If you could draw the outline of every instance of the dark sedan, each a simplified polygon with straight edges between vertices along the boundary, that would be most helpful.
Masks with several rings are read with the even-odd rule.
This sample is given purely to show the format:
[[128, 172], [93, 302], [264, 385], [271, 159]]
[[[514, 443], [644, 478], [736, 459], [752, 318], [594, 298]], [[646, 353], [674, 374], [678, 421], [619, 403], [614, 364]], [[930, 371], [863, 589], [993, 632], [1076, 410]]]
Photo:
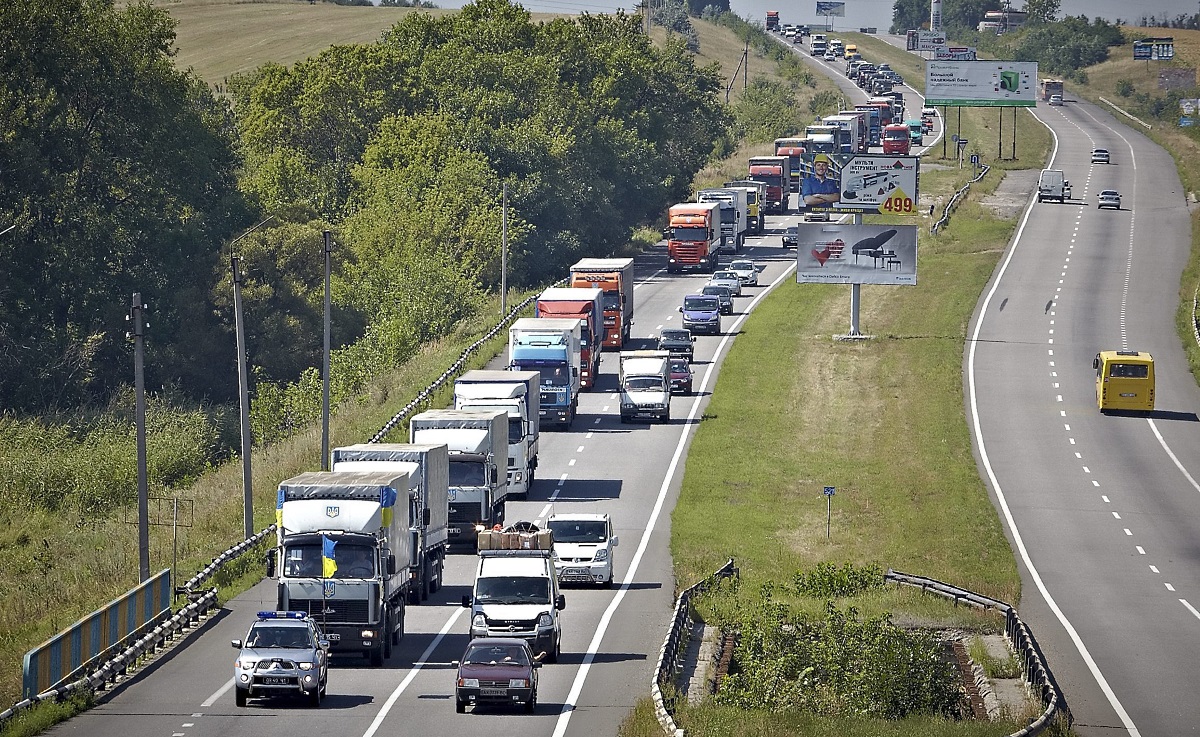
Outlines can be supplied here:
[[667, 328], [660, 332], [657, 348], [661, 350], [667, 350], [671, 355], [685, 358], [689, 362], [693, 360], [695, 339], [689, 330], [681, 329], [675, 329]]
[[541, 654], [535, 657], [527, 641], [516, 638], [476, 638], [470, 642], [461, 660], [454, 663], [457, 668], [455, 699], [456, 712], [463, 713], [467, 707], [482, 704], [521, 705], [528, 714], [536, 709], [538, 677]]

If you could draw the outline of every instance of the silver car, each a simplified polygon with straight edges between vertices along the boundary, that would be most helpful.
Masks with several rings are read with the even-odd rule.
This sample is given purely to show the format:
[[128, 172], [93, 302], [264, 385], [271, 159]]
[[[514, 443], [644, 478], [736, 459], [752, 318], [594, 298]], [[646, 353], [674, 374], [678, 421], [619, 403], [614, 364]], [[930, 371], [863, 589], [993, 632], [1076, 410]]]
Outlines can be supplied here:
[[758, 271], [754, 262], [748, 260], [741, 259], [730, 262], [728, 270], [735, 272], [743, 285], [754, 286], [758, 286]]
[[327, 689], [329, 641], [323, 636], [318, 625], [304, 612], [278, 612], [262, 611], [248, 632], [245, 641], [233, 640], [231, 645], [240, 652], [234, 666], [235, 701], [238, 707], [245, 706], [249, 698], [264, 698], [276, 696], [302, 696], [312, 707], [318, 707]]
[[1108, 150], [1103, 148], [1094, 148], [1091, 154], [1091, 163], [1097, 163], [1110, 164], [1110, 155]]
[[734, 296], [742, 296], [741, 281], [737, 273], [730, 270], [719, 270], [714, 273], [708, 282], [709, 284], [729, 287]]
[[1108, 207], [1119, 210], [1121, 209], [1121, 197], [1120, 193], [1114, 190], [1102, 190], [1098, 196], [1098, 209], [1102, 209]]

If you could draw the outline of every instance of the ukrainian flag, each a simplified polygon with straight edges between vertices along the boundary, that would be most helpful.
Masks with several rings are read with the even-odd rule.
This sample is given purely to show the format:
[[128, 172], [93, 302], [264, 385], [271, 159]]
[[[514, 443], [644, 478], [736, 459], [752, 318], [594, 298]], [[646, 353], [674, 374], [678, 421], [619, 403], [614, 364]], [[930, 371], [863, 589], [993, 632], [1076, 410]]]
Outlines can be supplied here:
[[334, 550], [337, 542], [323, 535], [322, 538], [322, 576], [326, 578], [334, 576], [337, 569], [337, 565], [334, 556]]
[[389, 528], [391, 526], [394, 513], [394, 508], [397, 501], [397, 490], [390, 487], [384, 487], [381, 491], [381, 513], [382, 523], [385, 528]]
[[282, 531], [282, 510], [285, 500], [286, 493], [282, 488], [277, 491], [277, 501], [275, 513], [275, 522], [278, 530]]

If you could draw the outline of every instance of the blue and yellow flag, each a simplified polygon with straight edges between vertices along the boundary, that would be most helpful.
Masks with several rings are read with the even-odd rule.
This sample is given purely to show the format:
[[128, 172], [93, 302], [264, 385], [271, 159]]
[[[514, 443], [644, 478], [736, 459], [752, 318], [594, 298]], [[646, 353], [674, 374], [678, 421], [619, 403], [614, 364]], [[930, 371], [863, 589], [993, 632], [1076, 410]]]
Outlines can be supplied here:
[[275, 520], [277, 529], [282, 530], [282, 510], [285, 500], [286, 493], [282, 488], [277, 491], [277, 503], [275, 513]]
[[385, 528], [391, 526], [394, 513], [394, 508], [397, 501], [397, 491], [390, 487], [384, 487], [381, 491], [381, 517], [382, 523]]
[[337, 542], [323, 535], [322, 538], [322, 576], [328, 578], [334, 576], [337, 569], [337, 565], [334, 556], [334, 550]]

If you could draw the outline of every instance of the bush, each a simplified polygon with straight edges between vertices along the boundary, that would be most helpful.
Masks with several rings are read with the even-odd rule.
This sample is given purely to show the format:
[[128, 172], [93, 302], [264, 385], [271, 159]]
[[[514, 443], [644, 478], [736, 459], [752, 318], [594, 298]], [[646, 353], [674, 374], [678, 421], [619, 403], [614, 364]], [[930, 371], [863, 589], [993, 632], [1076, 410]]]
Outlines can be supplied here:
[[1116, 83], [1116, 92], [1119, 96], [1129, 98], [1134, 92], [1134, 86], [1131, 80], [1125, 79], [1119, 79]]

